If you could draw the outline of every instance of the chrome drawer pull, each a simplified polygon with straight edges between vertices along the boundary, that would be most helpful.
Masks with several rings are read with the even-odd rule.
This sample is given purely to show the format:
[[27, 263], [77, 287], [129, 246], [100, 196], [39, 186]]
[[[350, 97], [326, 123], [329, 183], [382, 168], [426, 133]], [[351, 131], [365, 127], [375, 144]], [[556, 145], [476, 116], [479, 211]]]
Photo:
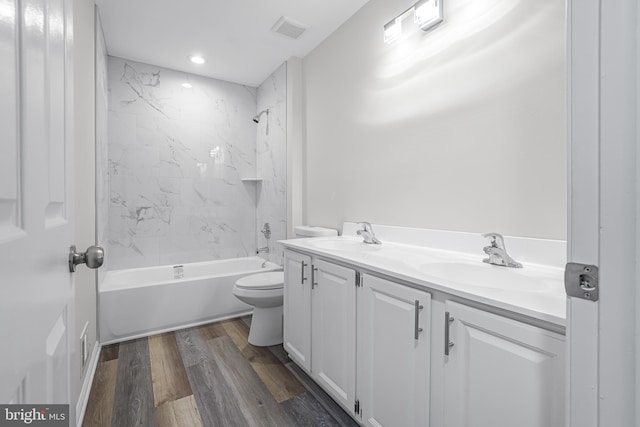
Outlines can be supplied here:
[[424, 307], [424, 306], [420, 304], [419, 300], [415, 300], [414, 303], [414, 322], [415, 320], [414, 329], [414, 339], [417, 340], [419, 339], [419, 333], [423, 331], [423, 330], [424, 329], [419, 327], [419, 317], [420, 309], [421, 311]]

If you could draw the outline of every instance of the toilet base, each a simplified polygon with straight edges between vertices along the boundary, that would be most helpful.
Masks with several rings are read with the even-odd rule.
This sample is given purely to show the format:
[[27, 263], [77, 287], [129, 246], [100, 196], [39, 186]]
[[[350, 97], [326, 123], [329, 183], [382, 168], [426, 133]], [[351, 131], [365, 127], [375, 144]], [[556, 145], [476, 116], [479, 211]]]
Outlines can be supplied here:
[[252, 319], [249, 333], [248, 342], [255, 346], [271, 346], [283, 343], [283, 305], [267, 308], [255, 307], [253, 311]]

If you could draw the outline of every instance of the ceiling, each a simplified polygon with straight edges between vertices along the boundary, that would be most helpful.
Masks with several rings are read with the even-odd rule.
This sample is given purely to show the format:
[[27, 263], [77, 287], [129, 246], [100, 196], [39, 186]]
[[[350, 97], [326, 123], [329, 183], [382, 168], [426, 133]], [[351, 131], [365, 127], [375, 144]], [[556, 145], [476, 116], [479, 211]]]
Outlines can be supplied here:
[[[369, 0], [95, 0], [98, 6], [109, 55], [257, 87], [280, 65], [291, 56], [303, 57], [320, 43], [365, 4]], [[292, 39], [270, 30], [283, 15], [310, 27], [297, 39]], [[208, 61], [202, 65], [194, 65], [188, 59], [188, 55], [200, 54]]]

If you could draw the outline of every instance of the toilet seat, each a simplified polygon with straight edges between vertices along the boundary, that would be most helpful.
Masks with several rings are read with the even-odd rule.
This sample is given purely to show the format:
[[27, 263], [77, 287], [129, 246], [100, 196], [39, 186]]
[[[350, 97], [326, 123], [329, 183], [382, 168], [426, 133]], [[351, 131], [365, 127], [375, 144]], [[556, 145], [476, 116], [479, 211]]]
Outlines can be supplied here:
[[241, 289], [252, 290], [266, 290], [279, 289], [283, 288], [284, 278], [284, 271], [277, 271], [275, 272], [268, 272], [255, 274], [243, 277], [236, 281], [236, 287]]

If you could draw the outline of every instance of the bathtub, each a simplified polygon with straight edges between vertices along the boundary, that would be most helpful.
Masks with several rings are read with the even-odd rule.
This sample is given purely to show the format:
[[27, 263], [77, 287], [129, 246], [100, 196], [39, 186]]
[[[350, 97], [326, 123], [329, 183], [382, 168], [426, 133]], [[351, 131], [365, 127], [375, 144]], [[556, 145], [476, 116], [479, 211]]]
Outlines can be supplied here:
[[282, 269], [279, 265], [266, 261], [258, 256], [231, 259], [183, 264], [179, 266], [168, 265], [162, 266], [108, 271], [98, 290], [100, 343], [106, 344], [229, 318], [236, 317], [251, 313], [252, 307], [238, 300], [231, 292], [236, 280], [248, 274]]

